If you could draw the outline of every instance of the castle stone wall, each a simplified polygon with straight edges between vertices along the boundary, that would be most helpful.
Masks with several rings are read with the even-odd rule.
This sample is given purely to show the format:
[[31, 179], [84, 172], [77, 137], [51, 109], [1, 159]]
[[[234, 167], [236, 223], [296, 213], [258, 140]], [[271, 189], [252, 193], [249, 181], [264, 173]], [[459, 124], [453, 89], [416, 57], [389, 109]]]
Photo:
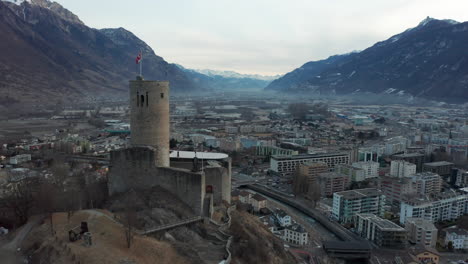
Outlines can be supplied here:
[[111, 152], [111, 164], [108, 176], [108, 187], [110, 195], [125, 192], [131, 189], [135, 190], [148, 189], [156, 186], [160, 186], [175, 194], [180, 199], [191, 207], [197, 213], [202, 214], [203, 210], [203, 201], [205, 194], [205, 175], [201, 172], [195, 173], [184, 169], [164, 167], [156, 167], [154, 156], [156, 155], [154, 148], [150, 147], [134, 147]]

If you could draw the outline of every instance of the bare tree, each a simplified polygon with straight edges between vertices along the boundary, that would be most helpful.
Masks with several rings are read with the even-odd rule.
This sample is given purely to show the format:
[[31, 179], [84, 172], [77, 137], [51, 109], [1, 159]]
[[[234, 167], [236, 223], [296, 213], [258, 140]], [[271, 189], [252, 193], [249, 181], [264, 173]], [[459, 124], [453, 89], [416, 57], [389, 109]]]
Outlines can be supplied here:
[[20, 224], [26, 223], [28, 219], [31, 208], [33, 208], [34, 204], [33, 190], [34, 182], [29, 179], [25, 179], [15, 184], [9, 196], [5, 200], [5, 204], [7, 208], [11, 209], [14, 213], [17, 220]]
[[318, 201], [320, 201], [321, 195], [321, 190], [319, 181], [316, 179], [315, 181], [309, 184], [308, 196], [309, 198], [312, 202], [314, 208], [315, 208]]
[[54, 234], [53, 216], [53, 212], [54, 212], [56, 208], [56, 204], [59, 198], [57, 197], [58, 195], [58, 191], [56, 187], [52, 183], [45, 181], [41, 183], [38, 194], [36, 199], [38, 204], [38, 206], [42, 213], [46, 214], [48, 216], [50, 223], [50, 228], [51, 234]]
[[126, 196], [125, 205], [124, 219], [125, 233], [125, 237], [128, 249], [129, 248], [130, 248], [133, 242], [133, 232], [134, 226], [136, 222], [136, 215], [134, 194], [133, 192], [129, 192], [127, 198]]

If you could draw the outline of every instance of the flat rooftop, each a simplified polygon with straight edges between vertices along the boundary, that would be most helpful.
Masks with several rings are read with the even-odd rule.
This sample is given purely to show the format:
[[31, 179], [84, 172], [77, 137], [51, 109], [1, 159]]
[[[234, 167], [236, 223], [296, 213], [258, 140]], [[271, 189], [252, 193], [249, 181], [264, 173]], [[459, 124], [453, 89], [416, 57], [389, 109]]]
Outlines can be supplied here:
[[194, 159], [196, 156], [198, 159], [209, 160], [220, 160], [225, 159], [229, 157], [228, 155], [223, 153], [205, 152], [184, 151], [171, 151], [170, 156], [170, 158], [189, 159]]
[[357, 214], [357, 216], [359, 216], [372, 222], [377, 226], [381, 228], [384, 231], [399, 231], [406, 232], [406, 230], [402, 227], [394, 223], [389, 220], [385, 219], [383, 219], [373, 214], [369, 214], [368, 213], [364, 214]]
[[425, 163], [422, 165], [427, 166], [435, 167], [442, 166], [450, 166], [455, 164], [450, 162], [444, 161], [438, 161], [436, 162]]
[[341, 195], [344, 198], [349, 200], [352, 199], [367, 197], [372, 196], [378, 196], [383, 194], [381, 191], [375, 188], [367, 188], [365, 189], [358, 189], [345, 191], [336, 193], [337, 195]]
[[273, 155], [272, 158], [276, 160], [294, 160], [311, 159], [315, 158], [332, 157], [343, 156], [347, 156], [350, 154], [341, 152], [342, 153], [330, 153], [312, 154], [308, 154], [288, 155]]
[[424, 154], [418, 153], [406, 153], [404, 154], [400, 154], [394, 155], [394, 157], [401, 158], [419, 157], [424, 156]]

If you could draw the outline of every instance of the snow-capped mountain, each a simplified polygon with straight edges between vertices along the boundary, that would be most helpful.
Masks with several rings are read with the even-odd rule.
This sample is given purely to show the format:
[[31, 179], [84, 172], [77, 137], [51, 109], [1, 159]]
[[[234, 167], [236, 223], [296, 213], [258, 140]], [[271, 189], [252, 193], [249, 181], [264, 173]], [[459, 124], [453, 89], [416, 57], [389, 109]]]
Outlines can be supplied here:
[[210, 76], [219, 76], [231, 78], [245, 78], [262, 80], [267, 81], [272, 81], [276, 79], [281, 77], [281, 75], [273, 75], [273, 76], [254, 74], [243, 74], [233, 71], [225, 71], [206, 69], [193, 69], [194, 71]]
[[240, 74], [236, 72], [230, 71], [202, 70], [198, 70], [188, 69], [180, 65], [176, 65], [181, 69], [204, 85], [216, 89], [243, 90], [260, 89], [264, 89], [270, 82], [270, 80], [264, 80], [269, 78], [271, 76]]

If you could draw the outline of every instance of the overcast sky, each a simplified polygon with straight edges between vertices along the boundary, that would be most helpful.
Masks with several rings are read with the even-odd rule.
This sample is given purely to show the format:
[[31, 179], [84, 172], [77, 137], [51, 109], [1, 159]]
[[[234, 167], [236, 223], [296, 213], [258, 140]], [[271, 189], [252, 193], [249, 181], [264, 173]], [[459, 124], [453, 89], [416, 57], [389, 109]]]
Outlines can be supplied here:
[[55, 0], [79, 16], [84, 23], [94, 28], [123, 27], [131, 31], [153, 48], [156, 53], [170, 63], [177, 63], [189, 68], [225, 70], [232, 70], [243, 73], [255, 73], [269, 75], [287, 73], [308, 61], [322, 59], [331, 55], [345, 53], [355, 50], [361, 50], [416, 25], [427, 16], [442, 19], [453, 19], [459, 21], [468, 21], [468, 0], [279, 0], [89, 0]]

